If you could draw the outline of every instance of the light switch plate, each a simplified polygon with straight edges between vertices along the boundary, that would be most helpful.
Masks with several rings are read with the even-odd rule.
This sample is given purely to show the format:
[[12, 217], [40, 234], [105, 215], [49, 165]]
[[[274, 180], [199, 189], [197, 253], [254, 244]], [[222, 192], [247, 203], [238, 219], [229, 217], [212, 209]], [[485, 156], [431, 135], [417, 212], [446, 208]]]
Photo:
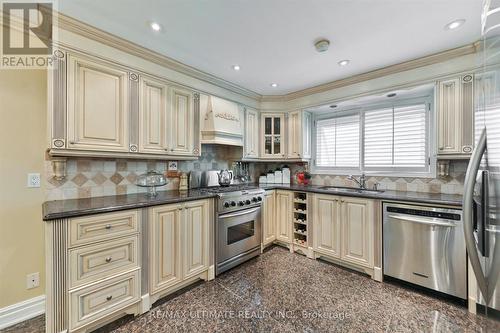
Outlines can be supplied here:
[[27, 183], [27, 187], [30, 188], [39, 188], [41, 183], [40, 173], [30, 173], [28, 174]]

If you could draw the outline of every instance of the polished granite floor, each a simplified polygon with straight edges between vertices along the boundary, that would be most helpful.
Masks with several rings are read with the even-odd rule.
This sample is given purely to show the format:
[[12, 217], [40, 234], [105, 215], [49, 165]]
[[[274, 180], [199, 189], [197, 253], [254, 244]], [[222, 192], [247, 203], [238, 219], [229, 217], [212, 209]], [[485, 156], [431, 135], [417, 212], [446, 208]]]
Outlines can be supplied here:
[[[378, 283], [363, 275], [320, 261], [312, 260], [279, 247], [273, 247], [261, 256], [223, 274], [213, 281], [199, 284], [167, 299], [160, 300], [150, 312], [136, 318], [126, 317], [98, 330], [100, 332], [245, 332], [500, 332], [500, 323], [469, 314], [464, 307], [389, 283]], [[0, 332], [42, 332], [44, 328], [43, 317], [39, 317]]]

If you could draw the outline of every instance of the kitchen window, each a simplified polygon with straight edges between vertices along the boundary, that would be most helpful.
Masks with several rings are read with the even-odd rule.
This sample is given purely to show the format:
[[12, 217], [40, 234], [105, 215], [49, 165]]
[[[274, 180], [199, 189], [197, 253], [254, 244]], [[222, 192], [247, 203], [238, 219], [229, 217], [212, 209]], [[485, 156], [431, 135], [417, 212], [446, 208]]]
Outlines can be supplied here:
[[413, 100], [409, 102], [387, 105], [364, 107], [360, 109], [340, 112], [334, 117], [317, 116], [315, 120], [315, 151], [312, 168], [313, 173], [347, 174], [356, 173], [363, 173], [377, 175], [414, 176], [429, 177], [433, 175], [435, 169], [431, 167], [431, 148], [432, 134], [430, 129], [431, 117], [431, 102], [427, 100]]

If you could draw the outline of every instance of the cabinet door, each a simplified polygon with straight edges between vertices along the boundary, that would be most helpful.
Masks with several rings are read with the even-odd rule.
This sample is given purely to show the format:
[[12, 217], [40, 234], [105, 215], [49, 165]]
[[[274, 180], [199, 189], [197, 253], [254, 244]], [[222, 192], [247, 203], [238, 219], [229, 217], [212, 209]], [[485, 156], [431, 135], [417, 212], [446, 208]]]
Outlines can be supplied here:
[[280, 159], [286, 158], [285, 149], [286, 136], [285, 131], [285, 118], [284, 114], [276, 114], [261, 114], [261, 157], [271, 159], [273, 158]]
[[167, 106], [167, 85], [161, 81], [146, 77], [141, 77], [140, 82], [140, 96], [139, 119], [139, 151], [144, 153], [163, 154], [167, 154]]
[[184, 280], [202, 272], [207, 269], [208, 265], [209, 245], [209, 226], [208, 201], [204, 200], [205, 201], [196, 201], [185, 203], [185, 219], [182, 230], [183, 234], [184, 252], [183, 250], [184, 274]]
[[287, 142], [288, 140], [287, 158], [293, 159], [297, 159], [301, 158], [301, 134], [302, 130], [301, 121], [301, 111], [294, 111], [289, 113], [287, 121], [288, 121], [288, 133]]
[[259, 115], [257, 111], [249, 109], [246, 109], [245, 114], [245, 158], [259, 158]]
[[199, 131], [199, 120], [199, 116], [195, 116], [193, 93], [192, 91], [178, 87], [170, 87], [170, 110], [169, 123], [167, 126], [168, 132], [171, 133], [169, 148], [171, 155], [191, 156], [199, 153], [195, 144], [196, 135], [195, 131]]
[[373, 233], [374, 215], [373, 202], [370, 200], [346, 197], [341, 199], [342, 243], [342, 260], [363, 266], [369, 267], [373, 267]]
[[439, 98], [438, 121], [438, 154], [458, 154], [461, 150], [461, 129], [462, 119], [461, 115], [460, 82], [459, 78], [451, 80], [443, 81], [439, 83]]
[[275, 191], [266, 191], [264, 200], [263, 205], [263, 233], [262, 244], [266, 245], [274, 241], [276, 238], [275, 201]]
[[129, 108], [128, 73], [125, 69], [111, 64], [72, 55], [68, 55], [67, 94], [67, 107], [68, 117], [67, 132], [69, 144], [67, 148], [74, 149], [104, 151], [116, 151], [125, 152], [129, 151]]
[[287, 191], [276, 191], [276, 212], [277, 234], [277, 239], [282, 242], [291, 243], [292, 239], [292, 221], [293, 217], [292, 210], [292, 193]]
[[149, 250], [150, 256], [150, 282], [151, 294], [170, 287], [182, 281], [181, 260], [181, 235], [180, 231], [183, 214], [183, 206], [180, 204], [169, 205], [156, 207], [149, 209], [150, 235], [150, 246]]
[[313, 240], [313, 245], [314, 251], [336, 258], [340, 258], [340, 243], [341, 239], [340, 226], [339, 201], [338, 197], [327, 195], [323, 195], [315, 194], [313, 197], [313, 231], [314, 235]]

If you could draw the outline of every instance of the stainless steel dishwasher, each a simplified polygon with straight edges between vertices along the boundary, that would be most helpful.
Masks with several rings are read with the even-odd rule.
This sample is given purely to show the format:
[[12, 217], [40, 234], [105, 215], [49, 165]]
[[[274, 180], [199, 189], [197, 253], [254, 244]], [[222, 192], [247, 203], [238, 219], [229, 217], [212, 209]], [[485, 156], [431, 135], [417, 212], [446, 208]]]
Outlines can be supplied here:
[[466, 249], [464, 237], [462, 218], [462, 210], [402, 204], [384, 203], [383, 208], [383, 270], [385, 275], [461, 298], [466, 300]]

